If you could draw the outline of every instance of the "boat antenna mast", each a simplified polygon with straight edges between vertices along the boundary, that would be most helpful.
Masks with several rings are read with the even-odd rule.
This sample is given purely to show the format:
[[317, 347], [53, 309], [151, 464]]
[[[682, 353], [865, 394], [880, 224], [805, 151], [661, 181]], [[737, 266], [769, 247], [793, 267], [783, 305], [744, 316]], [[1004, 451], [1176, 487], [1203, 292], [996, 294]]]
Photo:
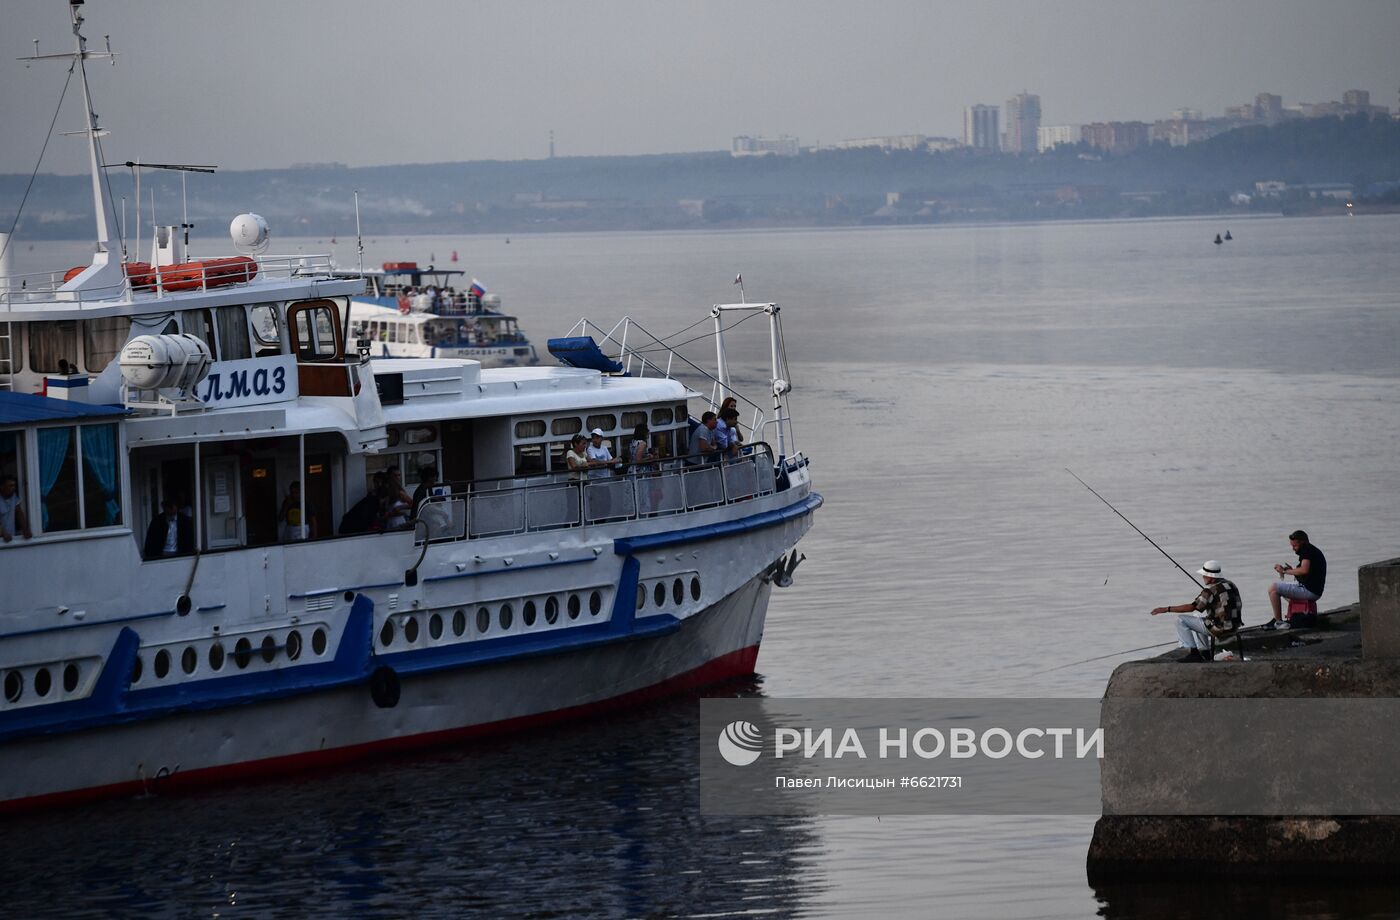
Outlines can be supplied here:
[[[123, 163], [104, 166], [108, 169], [126, 168], [131, 170], [135, 189], [135, 197], [137, 204], [138, 246], [139, 248], [140, 199], [141, 169], [157, 169], [181, 172], [182, 220], [180, 227], [183, 232], [183, 251], [178, 261], [187, 261], [190, 236], [190, 231], [195, 225], [188, 220], [186, 173], [193, 172], [212, 174], [216, 172], [217, 167], [210, 165], [164, 164], [128, 160]], [[152, 190], [151, 204], [152, 210], [153, 232], [159, 233], [155, 225], [154, 194]]]
[[110, 36], [105, 36], [106, 51], [90, 51], [81, 29], [85, 19], [82, 14], [83, 0], [69, 0], [69, 10], [75, 44], [72, 52], [40, 53], [36, 39], [34, 55], [19, 59], [26, 61], [53, 60], [69, 60], [77, 71], [83, 97], [86, 127], [75, 134], [87, 137], [97, 233], [95, 254], [90, 266], [62, 286], [61, 290], [72, 292], [102, 288], [117, 289], [125, 283], [125, 276], [120, 264], [111, 260], [111, 244], [119, 238], [115, 225], [115, 216], [108, 207], [103, 187], [103, 170], [105, 166], [100, 141], [108, 132], [99, 125], [98, 117], [93, 108], [91, 93], [85, 66], [87, 60], [108, 60], [115, 64], [115, 53], [111, 51]]

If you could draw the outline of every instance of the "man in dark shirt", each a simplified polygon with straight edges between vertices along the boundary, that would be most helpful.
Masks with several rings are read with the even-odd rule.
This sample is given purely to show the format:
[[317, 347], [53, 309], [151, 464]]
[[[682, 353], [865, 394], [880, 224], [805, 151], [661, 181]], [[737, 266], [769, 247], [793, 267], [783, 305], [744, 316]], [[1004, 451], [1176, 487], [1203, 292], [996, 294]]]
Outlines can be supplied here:
[[166, 499], [162, 505], [163, 513], [153, 519], [149, 525], [144, 545], [144, 558], [151, 559], [194, 553], [194, 531], [193, 522], [187, 517], [179, 512], [179, 506], [174, 500]]
[[1325, 586], [1327, 566], [1325, 555], [1310, 542], [1307, 533], [1297, 529], [1288, 538], [1292, 549], [1300, 559], [1296, 566], [1274, 565], [1275, 570], [1280, 576], [1293, 575], [1297, 582], [1278, 581], [1271, 584], [1267, 591], [1272, 611], [1272, 620], [1264, 625], [1265, 629], [1286, 628], [1288, 624], [1282, 619], [1281, 598], [1315, 601], [1322, 596]]

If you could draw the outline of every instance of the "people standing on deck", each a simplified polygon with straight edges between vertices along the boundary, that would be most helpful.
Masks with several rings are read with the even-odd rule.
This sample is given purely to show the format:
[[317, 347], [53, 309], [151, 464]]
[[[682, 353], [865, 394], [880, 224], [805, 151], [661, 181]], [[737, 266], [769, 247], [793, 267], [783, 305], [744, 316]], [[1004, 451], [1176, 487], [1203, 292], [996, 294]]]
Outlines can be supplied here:
[[154, 518], [148, 528], [144, 545], [144, 558], [151, 559], [189, 554], [194, 551], [194, 528], [191, 519], [181, 514], [177, 502], [173, 499], [167, 498], [162, 505], [162, 513]]
[[419, 477], [420, 481], [412, 497], [412, 505], [416, 516], [422, 504], [432, 493], [432, 490], [438, 486], [438, 476], [436, 468], [432, 466], [424, 466], [419, 468]]
[[305, 508], [306, 518], [302, 516], [303, 512], [300, 481], [290, 482], [288, 493], [282, 504], [279, 514], [279, 523], [281, 527], [281, 539], [286, 542], [314, 539], [318, 537], [315, 520], [315, 511], [309, 503]]
[[1327, 568], [1326, 558], [1321, 550], [1311, 544], [1307, 532], [1297, 529], [1288, 537], [1291, 548], [1299, 560], [1297, 565], [1276, 564], [1273, 569], [1281, 576], [1294, 575], [1296, 582], [1281, 581], [1273, 582], [1267, 591], [1273, 618], [1262, 627], [1269, 630], [1287, 628], [1290, 624], [1282, 618], [1281, 598], [1286, 597], [1293, 600], [1315, 601], [1321, 597], [1325, 587]]
[[586, 449], [588, 438], [580, 433], [573, 436], [570, 448], [566, 453], [565, 457], [571, 480], [580, 481], [584, 479], [590, 464]]
[[32, 533], [18, 491], [18, 481], [14, 475], [7, 474], [0, 478], [0, 536], [6, 544], [11, 542], [17, 534], [26, 539], [32, 539]]
[[1242, 624], [1242, 604], [1239, 592], [1234, 583], [1223, 577], [1221, 564], [1213, 559], [1204, 563], [1197, 573], [1204, 579], [1204, 588], [1192, 602], [1180, 605], [1154, 608], [1150, 613], [1155, 616], [1164, 613], [1179, 613], [1176, 627], [1179, 644], [1190, 651], [1181, 662], [1207, 662], [1213, 639], [1223, 638], [1238, 630]]
[[590, 470], [589, 477], [596, 479], [606, 478], [611, 475], [611, 467], [614, 462], [609, 446], [604, 440], [604, 435], [601, 429], [595, 427], [591, 432], [591, 442], [586, 449], [586, 455], [589, 461]]
[[723, 452], [729, 456], [737, 456], [743, 440], [742, 434], [738, 425], [738, 410], [732, 406], [721, 410], [720, 415], [720, 423], [724, 428], [724, 439]]
[[708, 411], [702, 415], [700, 424], [695, 431], [693, 441], [694, 453], [699, 456], [701, 462], [710, 462], [718, 459], [720, 455], [720, 449], [716, 433], [718, 418], [716, 413]]
[[627, 459], [629, 473], [634, 475], [640, 472], [640, 467], [657, 459], [656, 455], [649, 448], [649, 429], [646, 423], [640, 423], [634, 427], [633, 437], [628, 449]]
[[413, 507], [410, 497], [404, 490], [401, 483], [398, 466], [390, 466], [385, 472], [385, 485], [383, 494], [382, 509], [385, 530], [393, 530], [407, 527], [409, 522], [409, 513]]

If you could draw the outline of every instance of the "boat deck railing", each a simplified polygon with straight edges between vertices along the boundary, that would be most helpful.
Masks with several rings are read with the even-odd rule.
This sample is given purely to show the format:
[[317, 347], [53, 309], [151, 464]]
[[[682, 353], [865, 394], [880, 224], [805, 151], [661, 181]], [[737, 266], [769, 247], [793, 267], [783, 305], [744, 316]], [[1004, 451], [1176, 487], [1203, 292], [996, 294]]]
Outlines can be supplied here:
[[[46, 304], [60, 304], [66, 309], [80, 309], [109, 304], [115, 300], [128, 302], [161, 297], [166, 293], [160, 272], [155, 273], [155, 283], [133, 287], [130, 279], [124, 277], [121, 282], [75, 290], [64, 290], [64, 271], [16, 274], [0, 277], [0, 304], [6, 312]], [[329, 273], [333, 266], [331, 255], [265, 255], [256, 258], [258, 272], [248, 281], [233, 280], [214, 265], [202, 270], [196, 285], [180, 288], [180, 293], [238, 288], [257, 281], [299, 279]], [[170, 266], [161, 266], [162, 271], [168, 270]]]
[[696, 457], [667, 459], [636, 465], [618, 464], [622, 472], [606, 471], [597, 478], [578, 478], [567, 472], [474, 481], [464, 489], [426, 499], [418, 510], [418, 520], [427, 526], [419, 529], [419, 542], [445, 542], [575, 528], [587, 525], [686, 513], [740, 502], [771, 494], [779, 490], [773, 451], [765, 442], [746, 446], [738, 456], [703, 461]]

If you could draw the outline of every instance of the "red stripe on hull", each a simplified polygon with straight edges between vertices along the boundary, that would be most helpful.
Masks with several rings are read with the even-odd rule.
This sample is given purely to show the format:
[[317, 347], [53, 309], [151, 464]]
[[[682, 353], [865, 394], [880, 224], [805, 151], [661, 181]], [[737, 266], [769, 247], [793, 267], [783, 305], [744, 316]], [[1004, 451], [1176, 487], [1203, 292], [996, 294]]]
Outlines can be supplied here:
[[501, 721], [375, 741], [362, 744], [175, 773], [149, 783], [138, 780], [0, 802], [0, 815], [62, 807], [108, 798], [139, 795], [158, 789], [161, 793], [344, 764], [376, 756], [442, 746], [469, 740], [542, 728], [569, 718], [594, 716], [754, 673], [760, 646], [755, 645], [724, 654], [696, 668], [656, 684], [601, 701]]

